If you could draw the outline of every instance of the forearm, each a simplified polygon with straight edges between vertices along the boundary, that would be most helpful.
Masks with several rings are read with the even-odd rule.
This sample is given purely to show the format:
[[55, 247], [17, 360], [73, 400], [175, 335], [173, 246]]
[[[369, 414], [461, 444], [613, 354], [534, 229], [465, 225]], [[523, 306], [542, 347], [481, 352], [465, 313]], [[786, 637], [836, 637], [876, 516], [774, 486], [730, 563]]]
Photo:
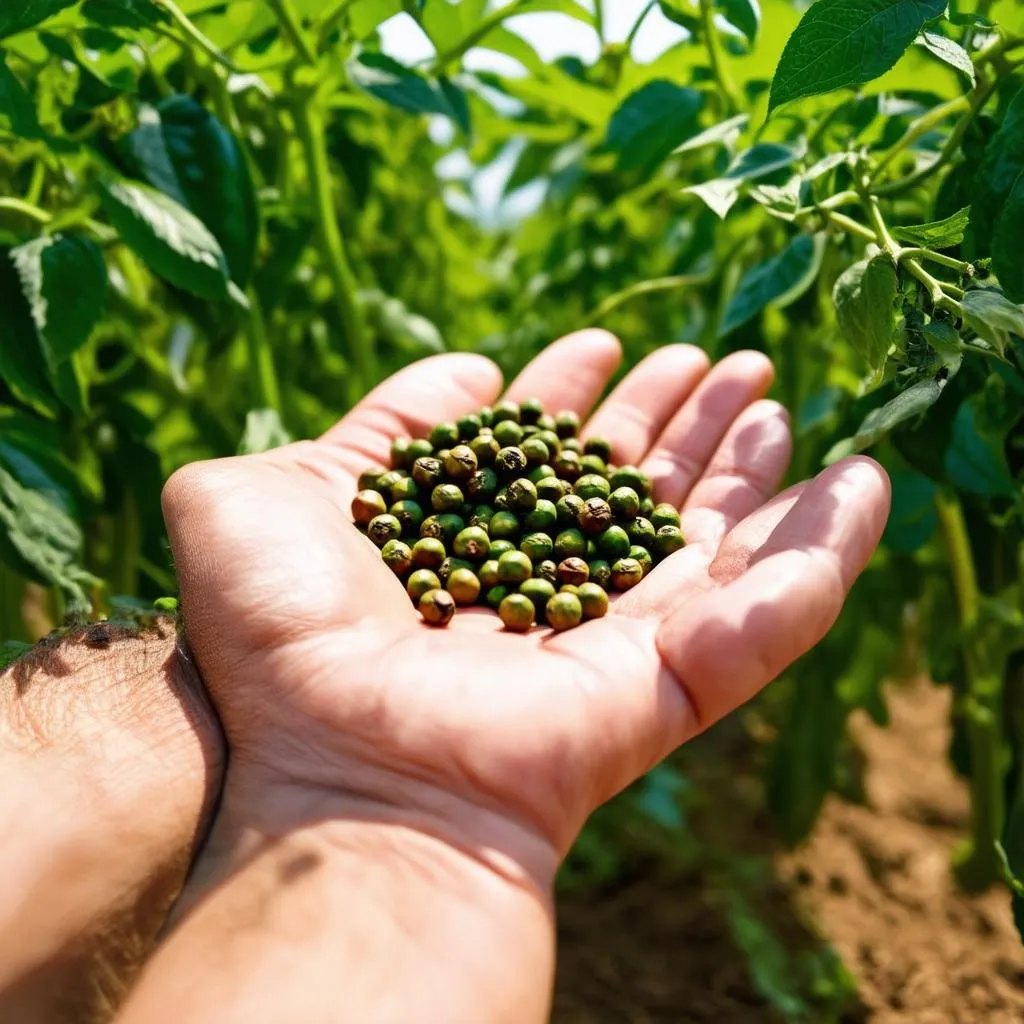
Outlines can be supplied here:
[[141, 633], [102, 625], [40, 646], [0, 676], [0, 819], [9, 823], [0, 842], [6, 884], [0, 890], [0, 1019], [39, 1022], [104, 1018], [122, 997], [124, 988], [150, 950], [184, 879], [219, 785], [223, 759], [219, 729], [198, 678], [177, 652], [173, 624], [167, 620]]

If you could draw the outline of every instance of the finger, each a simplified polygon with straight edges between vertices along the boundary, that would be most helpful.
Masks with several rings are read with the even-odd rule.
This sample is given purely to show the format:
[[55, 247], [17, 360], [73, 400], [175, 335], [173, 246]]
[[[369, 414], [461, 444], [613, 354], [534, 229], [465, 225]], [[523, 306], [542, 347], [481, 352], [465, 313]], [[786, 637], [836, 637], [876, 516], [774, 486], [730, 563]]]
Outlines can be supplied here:
[[505, 397], [518, 403], [533, 398], [539, 399], [550, 412], [573, 411], [583, 418], [598, 400], [622, 359], [621, 345], [614, 336], [604, 330], [588, 329], [570, 335], [550, 345], [521, 372], [509, 387]]
[[482, 356], [454, 353], [428, 358], [407, 367], [379, 385], [320, 439], [334, 449], [334, 455], [347, 471], [356, 475], [372, 463], [389, 465], [391, 443], [396, 437], [424, 436], [439, 422], [452, 419], [493, 401], [501, 391], [501, 374], [496, 365]]
[[649, 450], [672, 416], [687, 399], [708, 370], [709, 360], [702, 350], [690, 345], [670, 345], [656, 350], [645, 358], [614, 390], [607, 400], [603, 402], [587, 425], [584, 436], [605, 438], [611, 442], [614, 462], [621, 465], [638, 463]]
[[782, 406], [773, 401], [763, 400], [747, 407], [732, 424], [702, 477], [698, 480], [686, 501], [682, 514], [682, 530], [688, 544], [700, 544], [711, 554], [715, 553], [726, 535], [735, 525], [764, 504], [776, 491], [788, 467], [792, 450], [792, 442], [788, 414]]
[[704, 728], [742, 704], [821, 639], [831, 627], [853, 582], [863, 569], [881, 538], [889, 508], [889, 483], [884, 471], [870, 459], [854, 458], [833, 466], [809, 485], [752, 562], [747, 572], [735, 581], [677, 609], [660, 628], [657, 642], [663, 657], [690, 699], [698, 728]]
[[712, 369], [683, 407], [670, 421], [641, 466], [653, 482], [657, 500], [681, 506], [736, 418], [748, 406], [766, 393], [773, 379], [772, 365], [764, 355], [754, 352], [739, 352], [728, 357]]

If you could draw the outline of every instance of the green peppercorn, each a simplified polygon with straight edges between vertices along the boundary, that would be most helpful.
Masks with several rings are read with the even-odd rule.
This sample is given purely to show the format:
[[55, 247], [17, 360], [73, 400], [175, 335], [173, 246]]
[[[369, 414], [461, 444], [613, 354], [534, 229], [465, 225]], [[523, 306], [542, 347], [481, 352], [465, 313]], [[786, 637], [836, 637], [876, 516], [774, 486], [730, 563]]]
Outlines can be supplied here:
[[562, 444], [561, 440], [553, 430], [542, 427], [533, 437], [536, 440], [543, 442], [549, 450], [550, 457], [554, 457], [561, 449]]
[[499, 483], [497, 475], [492, 468], [484, 468], [476, 471], [470, 476], [465, 485], [466, 493], [476, 501], [487, 502], [493, 501], [498, 491]]
[[581, 458], [581, 468], [584, 475], [595, 474], [603, 477], [607, 477], [607, 467], [604, 461], [600, 457], [590, 454], [584, 454]]
[[390, 495], [393, 488], [396, 483], [401, 480], [406, 478], [410, 475], [403, 470], [396, 469], [387, 471], [378, 480], [378, 488], [379, 492], [386, 495]]
[[454, 572], [461, 569], [473, 571], [474, 567], [469, 561], [449, 556], [443, 562], [437, 574], [443, 586], [447, 586], [449, 579]]
[[478, 575], [483, 591], [488, 591], [500, 583], [498, 560], [492, 558], [484, 562], [479, 569]]
[[420, 536], [436, 538], [443, 541], [446, 545], [451, 543], [456, 535], [466, 526], [461, 516], [450, 513], [443, 514], [427, 517], [420, 529]]
[[387, 512], [387, 504], [383, 495], [376, 491], [367, 489], [359, 492], [353, 500], [352, 505], [352, 513], [354, 521], [359, 525], [368, 526], [372, 519]]
[[490, 540], [487, 532], [480, 527], [470, 526], [460, 532], [455, 538], [453, 545], [454, 554], [458, 557], [478, 562], [485, 560], [490, 550]]
[[362, 472], [359, 476], [357, 486], [360, 491], [367, 490], [380, 490], [379, 485], [380, 478], [388, 471], [383, 466], [375, 465]]
[[422, 595], [433, 589], [441, 589], [441, 581], [437, 573], [427, 569], [418, 569], [409, 576], [406, 585], [407, 592], [415, 604]]
[[643, 579], [643, 569], [639, 562], [631, 558], [620, 558], [612, 564], [611, 581], [612, 585], [616, 590], [625, 591], [637, 585]]
[[408, 545], [399, 540], [390, 540], [384, 546], [381, 552], [384, 563], [400, 578], [405, 576], [411, 569], [413, 565], [412, 552]]
[[603, 588], [607, 589], [610, 583], [611, 577], [611, 567], [609, 563], [602, 559], [590, 559], [588, 562], [589, 575], [590, 581], [598, 585]]
[[462, 568], [457, 568], [450, 573], [446, 583], [446, 588], [453, 597], [458, 606], [468, 606], [474, 604], [479, 597], [481, 590], [481, 582], [475, 573], [471, 570]]
[[554, 546], [551, 537], [545, 532], [535, 532], [525, 536], [520, 543], [520, 550], [528, 556], [533, 564], [542, 561], [552, 556]]
[[367, 535], [378, 548], [382, 548], [389, 540], [400, 539], [402, 531], [402, 525], [395, 516], [386, 513], [375, 516], [369, 523], [367, 527]]
[[391, 463], [394, 468], [404, 468], [409, 462], [408, 452], [410, 440], [406, 438], [396, 438], [391, 445], [390, 451]]
[[493, 500], [496, 510], [506, 512], [510, 511], [507, 487], [501, 487], [498, 491]]
[[564, 449], [553, 457], [551, 464], [560, 478], [571, 481], [577, 480], [582, 473], [581, 459], [578, 453]]
[[636, 519], [639, 513], [640, 499], [636, 491], [629, 487], [620, 487], [611, 493], [608, 499], [612, 512], [617, 520], [631, 522]]
[[556, 432], [560, 438], [571, 438], [578, 434], [580, 424], [579, 417], [575, 412], [566, 410], [555, 415], [555, 428]]
[[408, 450], [408, 460], [410, 465], [414, 464], [416, 460], [422, 457], [429, 457], [433, 455], [433, 447], [427, 439], [414, 439], [410, 442]]
[[564, 527], [576, 526], [585, 503], [583, 499], [574, 494], [567, 494], [556, 501], [557, 524]]
[[564, 631], [578, 626], [582, 620], [583, 612], [581, 603], [577, 595], [571, 592], [560, 592], [548, 601], [545, 610], [545, 617], [548, 624], [556, 631]]
[[563, 560], [558, 566], [558, 580], [563, 585], [580, 585], [587, 582], [589, 578], [589, 567], [586, 561], [578, 557], [570, 557]]
[[491, 427], [493, 422], [493, 409], [489, 406], [483, 406], [478, 413], [482, 425], [482, 429]]
[[535, 566], [534, 575], [538, 578], [547, 581], [553, 585], [557, 583], [558, 579], [557, 570], [557, 565], [553, 560], [545, 559]]
[[[534, 480], [539, 499], [544, 499], [554, 503], [567, 494], [566, 488], [569, 486], [567, 482], [561, 480], [554, 476], [549, 477], [545, 477], [539, 480]], [[551, 467], [545, 467], [544, 468], [551, 469]]]
[[608, 611], [609, 599], [604, 589], [595, 583], [587, 582], [578, 587], [578, 595], [584, 618], [589, 620], [604, 617]]
[[493, 428], [503, 422], [508, 422], [519, 423], [521, 414], [519, 405], [513, 401], [504, 400], [493, 407], [491, 427]]
[[578, 596], [579, 589], [576, 585], [570, 584], [565, 584], [559, 587], [558, 593], [572, 594], [573, 595]]
[[493, 466], [501, 447], [491, 434], [486, 435], [480, 435], [470, 441], [469, 446], [476, 457], [480, 467]]
[[654, 560], [647, 548], [637, 545], [631, 545], [627, 558], [637, 561], [640, 565], [645, 576], [654, 568]]
[[538, 428], [534, 425], [524, 425], [522, 428], [522, 436], [524, 440], [534, 435], [538, 432]]
[[580, 456], [580, 460], [582, 465], [582, 445], [579, 439], [575, 437], [571, 437], [562, 441], [562, 450], [573, 452]]
[[552, 467], [548, 465], [540, 465], [528, 471], [526, 478], [536, 485], [542, 480], [547, 479], [557, 479], [554, 471]]
[[622, 487], [630, 487], [643, 497], [651, 494], [651, 482], [645, 474], [634, 466], [622, 466], [615, 469], [610, 475], [610, 483], [613, 490]]
[[579, 514], [578, 519], [579, 526], [585, 533], [595, 536], [602, 534], [613, 524], [614, 517], [608, 502], [601, 498], [595, 497], [586, 500]]
[[431, 495], [431, 503], [435, 512], [457, 512], [464, 506], [464, 496], [462, 490], [454, 484], [443, 484], [434, 488]]
[[449, 449], [459, 442], [460, 434], [458, 426], [451, 422], [443, 422], [436, 425], [430, 433], [429, 440], [435, 450]]
[[508, 502], [511, 510], [518, 512], [527, 512], [535, 508], [538, 499], [535, 486], [528, 480], [524, 478], [519, 478], [508, 484]]
[[424, 511], [417, 501], [403, 500], [394, 503], [389, 510], [390, 514], [398, 520], [402, 527], [403, 533], [412, 536], [417, 536], [424, 520]]
[[496, 560], [503, 554], [509, 551], [517, 550], [515, 544], [512, 540], [505, 538], [496, 539], [491, 541], [490, 557]]
[[676, 507], [668, 503], [661, 503], [656, 506], [650, 519], [653, 526], [657, 530], [664, 526], [674, 526], [678, 528], [681, 522], [679, 510]]
[[412, 564], [417, 568], [429, 569], [437, 571], [447, 556], [444, 544], [438, 539], [434, 537], [421, 537], [413, 546], [411, 552]]
[[535, 608], [533, 603], [526, 595], [512, 593], [503, 598], [499, 606], [498, 613], [507, 630], [514, 632], [527, 632], [535, 622]]
[[507, 511], [498, 511], [492, 518], [489, 525], [489, 534], [492, 540], [516, 538], [520, 531], [519, 519], [512, 513]]
[[506, 477], [517, 477], [527, 470], [527, 458], [520, 448], [513, 446], [501, 448], [495, 460], [495, 467], [498, 473]]
[[542, 431], [555, 432], [555, 420], [552, 415], [545, 413], [538, 418], [537, 423], [538, 428]]
[[598, 558], [600, 553], [596, 542], [592, 537], [587, 537], [586, 550], [584, 556], [588, 561]]
[[452, 448], [444, 461], [445, 470], [449, 477], [458, 481], [468, 480], [477, 470], [478, 466], [477, 459], [471, 448], [466, 445], [460, 444]]
[[596, 474], [587, 474], [580, 477], [574, 484], [573, 492], [585, 500], [592, 498], [608, 499], [610, 492], [609, 482], [603, 477]]
[[631, 543], [643, 546], [653, 550], [656, 532], [651, 522], [642, 516], [638, 516], [635, 520], [627, 524], [626, 529]]
[[455, 614], [456, 608], [455, 600], [450, 593], [440, 589], [426, 591], [419, 599], [417, 607], [424, 621], [429, 625], [436, 627], [446, 627]]
[[531, 437], [522, 441], [520, 447], [527, 459], [528, 466], [533, 467], [540, 467], [547, 463], [550, 457], [549, 449], [545, 443], [535, 437]]
[[557, 512], [555, 504], [549, 500], [538, 497], [535, 507], [525, 516], [524, 525], [526, 529], [532, 531], [549, 532], [554, 528], [557, 522]]
[[512, 592], [511, 588], [503, 584], [500, 584], [488, 590], [485, 596], [485, 603], [490, 608], [497, 611], [504, 599]]
[[440, 460], [432, 456], [425, 456], [417, 459], [412, 465], [412, 479], [422, 488], [431, 490], [442, 482], [444, 478], [444, 465]]
[[390, 491], [391, 499], [392, 503], [407, 500], [418, 500], [420, 496], [420, 490], [414, 479], [407, 476], [395, 482]]
[[524, 401], [520, 406], [520, 422], [524, 424], [536, 424], [543, 414], [543, 405], [539, 398], [534, 398]]
[[472, 439], [477, 436], [482, 425], [481, 416], [471, 413], [463, 416], [458, 419], [456, 424], [458, 428], [460, 439], [468, 443]]
[[598, 537], [597, 542], [599, 550], [606, 558], [613, 562], [617, 559], [627, 558], [630, 546], [630, 539], [626, 531], [621, 527], [612, 525]]
[[569, 528], [559, 533], [555, 540], [555, 554], [559, 560], [571, 557], [582, 557], [586, 550], [586, 540], [579, 528]]
[[533, 604], [538, 619], [543, 617], [546, 604], [556, 592], [555, 586], [546, 579], [538, 578], [532, 578], [520, 584], [519, 593], [530, 599]]
[[591, 437], [586, 440], [584, 444], [584, 453], [588, 455], [593, 455], [599, 457], [602, 461], [606, 463], [610, 460], [612, 452], [612, 447], [610, 442], [602, 438], [596, 437]]
[[512, 551], [501, 555], [498, 560], [500, 581], [504, 584], [516, 586], [532, 576], [532, 563], [530, 559], [525, 553], [518, 551]]
[[497, 423], [493, 429], [494, 433], [494, 438], [503, 448], [521, 446], [523, 439], [523, 430], [518, 424], [509, 420]]
[[655, 550], [660, 558], [666, 558], [686, 545], [685, 540], [679, 526], [666, 525], [658, 529], [655, 541]]
[[639, 515], [649, 520], [655, 509], [655, 503], [651, 497], [643, 497], [640, 503]]
[[472, 509], [468, 525], [484, 528], [489, 534], [489, 524], [494, 515], [496, 510], [492, 507], [488, 505], [478, 505]]

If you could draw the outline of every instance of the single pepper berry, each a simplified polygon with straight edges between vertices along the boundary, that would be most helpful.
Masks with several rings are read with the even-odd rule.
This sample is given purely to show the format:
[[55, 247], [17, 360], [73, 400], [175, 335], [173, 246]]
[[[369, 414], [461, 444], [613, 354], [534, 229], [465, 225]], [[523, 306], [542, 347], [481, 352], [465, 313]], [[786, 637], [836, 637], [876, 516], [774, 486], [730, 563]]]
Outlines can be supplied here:
[[536, 488], [530, 481], [524, 478], [519, 478], [508, 484], [508, 502], [511, 510], [517, 512], [528, 512], [536, 506], [538, 498]]
[[570, 528], [559, 533], [555, 540], [555, 553], [559, 560], [571, 557], [583, 557], [586, 550], [586, 541], [584, 536], [578, 528]]
[[589, 620], [604, 617], [608, 611], [609, 605], [608, 595], [602, 587], [592, 582], [586, 582], [578, 587], [578, 595], [584, 618]]
[[607, 477], [607, 467], [604, 461], [598, 456], [591, 454], [583, 454], [581, 458], [581, 468], [584, 474], [595, 474], [602, 477]]
[[421, 537], [413, 546], [411, 550], [412, 563], [417, 568], [429, 569], [434, 571], [438, 570], [447, 556], [445, 546], [439, 539], [432, 537]]
[[552, 464], [559, 478], [575, 482], [582, 473], [581, 459], [578, 453], [564, 449], [552, 458]]
[[477, 502], [491, 502], [497, 494], [499, 485], [498, 476], [492, 468], [482, 468], [473, 473], [466, 482], [465, 487], [467, 494]]
[[381, 476], [378, 481], [378, 490], [383, 494], [390, 495], [395, 484], [399, 481], [409, 476], [409, 474], [403, 470], [396, 469], [388, 471]]
[[643, 570], [639, 562], [630, 558], [621, 558], [612, 564], [611, 582], [614, 589], [621, 591], [626, 591], [637, 585], [643, 579]]
[[399, 540], [391, 540], [386, 543], [381, 552], [384, 563], [400, 578], [405, 576], [411, 569], [413, 565], [412, 551], [408, 545]]
[[614, 518], [608, 502], [598, 496], [586, 500], [579, 514], [578, 519], [579, 526], [585, 533], [596, 536], [603, 533], [613, 525]]
[[545, 559], [535, 566], [534, 573], [536, 577], [545, 581], [553, 585], [557, 583], [558, 579], [557, 570], [557, 565], [553, 560]]
[[478, 465], [476, 456], [470, 447], [460, 444], [450, 450], [444, 464], [448, 476], [455, 480], [467, 480], [477, 471]]
[[523, 440], [520, 446], [527, 459], [528, 466], [533, 467], [540, 467], [547, 463], [550, 457], [550, 453], [546, 444], [534, 436]]
[[582, 463], [582, 445], [579, 439], [575, 437], [571, 437], [562, 441], [562, 449], [565, 451], [570, 451], [579, 455]]
[[592, 498], [608, 499], [610, 492], [609, 482], [603, 477], [596, 474], [584, 474], [574, 483], [573, 492], [585, 500]]
[[555, 419], [551, 414], [543, 413], [536, 422], [540, 430], [554, 432], [555, 428]]
[[572, 594], [573, 595], [578, 596], [579, 588], [573, 584], [564, 584], [559, 587], [558, 593]]
[[484, 529], [474, 526], [469, 526], [460, 532], [455, 538], [453, 545], [454, 554], [458, 557], [473, 561], [483, 561], [488, 556], [491, 545], [489, 535]]
[[450, 593], [440, 589], [429, 590], [421, 596], [418, 602], [417, 607], [424, 621], [429, 625], [436, 627], [446, 627], [455, 614], [456, 608], [455, 600]]
[[434, 488], [431, 495], [431, 503], [434, 510], [439, 513], [446, 512], [458, 512], [465, 503], [462, 490], [454, 484], [443, 484]]
[[536, 486], [539, 498], [544, 498], [556, 503], [562, 498], [571, 493], [571, 484], [556, 477], [545, 478], [536, 483]]
[[639, 515], [649, 520], [656, 506], [652, 498], [648, 497], [645, 497], [641, 499]]
[[420, 490], [414, 479], [410, 477], [405, 477], [395, 482], [391, 489], [391, 498], [392, 502], [397, 502], [407, 500], [411, 500], [418, 501], [420, 496]]
[[574, 494], [567, 494], [556, 501], [557, 524], [566, 527], [576, 526], [584, 505], [584, 499]]
[[483, 591], [488, 591], [500, 583], [498, 560], [492, 558], [484, 562], [479, 569], [478, 575]]
[[512, 593], [507, 595], [501, 602], [498, 609], [498, 613], [507, 630], [514, 632], [527, 632], [535, 622], [535, 608], [533, 602], [523, 594]]
[[558, 580], [563, 585], [573, 585], [578, 586], [589, 581], [589, 567], [586, 561], [578, 557], [571, 557], [563, 560], [558, 566]]
[[534, 435], [539, 432], [539, 428], [534, 425], [524, 425], [522, 428], [522, 436], [524, 440]]
[[456, 425], [458, 427], [460, 439], [468, 443], [472, 439], [477, 436], [482, 425], [481, 416], [471, 413], [463, 416], [457, 420]]
[[517, 477], [527, 470], [527, 458], [521, 449], [515, 446], [501, 448], [495, 460], [495, 467], [498, 473], [506, 477]]
[[549, 456], [554, 457], [561, 449], [562, 441], [552, 429], [542, 427], [534, 436], [533, 434], [534, 439], [541, 441], [545, 444], [549, 451]]
[[388, 511], [400, 522], [403, 531], [406, 535], [417, 536], [424, 520], [424, 512], [418, 502], [411, 500], [402, 500], [394, 503]]
[[605, 557], [611, 561], [628, 556], [630, 546], [630, 539], [626, 531], [620, 526], [611, 526], [598, 537], [597, 542], [599, 550]]
[[632, 487], [620, 487], [611, 493], [608, 499], [609, 504], [616, 519], [630, 523], [638, 517], [640, 506], [640, 497]]
[[377, 547], [382, 548], [390, 540], [401, 538], [402, 526], [398, 519], [389, 513], [385, 513], [374, 517], [367, 526], [367, 535]]
[[590, 581], [605, 589], [609, 588], [611, 577], [611, 567], [609, 563], [602, 559], [592, 559], [588, 561], [589, 576]]
[[470, 569], [458, 568], [451, 572], [446, 582], [446, 588], [453, 597], [458, 606], [468, 606], [474, 604], [479, 597], [481, 590], [481, 582], [475, 573]]
[[394, 468], [404, 468], [408, 463], [409, 438], [397, 438], [391, 443], [390, 453], [391, 463]]
[[432, 456], [425, 456], [417, 459], [412, 465], [412, 478], [417, 485], [430, 491], [444, 480], [444, 465], [440, 460]]
[[557, 512], [555, 504], [549, 500], [538, 497], [536, 505], [526, 516], [524, 520], [524, 527], [531, 531], [547, 532], [553, 529], [557, 522]]
[[610, 483], [613, 490], [622, 487], [632, 487], [640, 496], [649, 496], [651, 492], [651, 482], [647, 476], [634, 466], [624, 466], [616, 468], [610, 477]]
[[538, 620], [543, 617], [546, 604], [556, 592], [555, 585], [546, 579], [532, 578], [523, 582], [519, 588], [519, 593], [530, 599], [533, 604]]
[[478, 414], [481, 420], [482, 425], [481, 429], [488, 429], [492, 426], [493, 420], [493, 409], [489, 406], [484, 406], [479, 410]]
[[627, 557], [634, 560], [639, 563], [645, 576], [653, 569], [654, 565], [653, 557], [646, 547], [632, 544]]
[[578, 596], [570, 592], [560, 592], [549, 600], [545, 609], [545, 617], [548, 624], [556, 631], [562, 631], [576, 627], [580, 624], [583, 614], [582, 606]]
[[612, 449], [611, 443], [605, 439], [597, 437], [591, 437], [586, 440], [584, 444], [584, 453], [587, 455], [593, 455], [600, 458], [606, 464], [611, 459]]
[[493, 428], [493, 435], [496, 441], [504, 447], [509, 447], [520, 446], [523, 439], [523, 430], [518, 423], [510, 420], [506, 420], [497, 423]]
[[416, 439], [411, 441], [408, 448], [408, 460], [410, 465], [415, 463], [416, 460], [422, 457], [428, 457], [433, 455], [433, 447], [427, 439]]
[[490, 552], [491, 558], [498, 559], [503, 554], [507, 552], [516, 550], [515, 543], [511, 540], [504, 538], [492, 540]]
[[635, 520], [627, 524], [626, 531], [631, 543], [646, 547], [650, 550], [653, 549], [656, 532], [651, 522], [642, 516], [638, 516]]
[[527, 555], [534, 564], [549, 558], [553, 554], [554, 545], [550, 536], [543, 532], [535, 532], [525, 536], [520, 543], [520, 550]]
[[508, 512], [510, 509], [507, 487], [501, 487], [493, 499], [493, 504], [498, 511]]
[[488, 505], [478, 505], [473, 508], [468, 523], [469, 526], [475, 526], [483, 528], [489, 532], [489, 524], [494, 515], [496, 510], [492, 507]]
[[506, 511], [498, 511], [491, 519], [489, 526], [489, 534], [492, 540], [516, 538], [521, 530], [518, 518], [513, 513]]
[[478, 436], [469, 442], [469, 446], [476, 456], [479, 467], [493, 466], [501, 447], [491, 434]]
[[387, 512], [387, 504], [383, 495], [374, 490], [365, 489], [358, 492], [352, 503], [352, 512], [354, 521], [359, 525], [368, 526], [372, 519]]
[[527, 400], [520, 404], [520, 422], [524, 424], [536, 424], [543, 414], [543, 404], [538, 398], [532, 398]]
[[491, 422], [492, 429], [502, 422], [510, 421], [517, 424], [520, 422], [520, 409], [518, 404], [514, 402], [505, 400], [499, 403], [493, 407]]
[[532, 576], [532, 563], [529, 557], [521, 551], [512, 551], [502, 554], [498, 560], [499, 578], [502, 584], [517, 586]]
[[485, 602], [488, 607], [496, 611], [504, 599], [512, 592], [511, 588], [503, 584], [500, 584], [487, 591], [485, 598]]
[[460, 569], [464, 569], [472, 571], [474, 568], [473, 564], [465, 560], [450, 556], [445, 559], [437, 573], [442, 585], [446, 586], [452, 574]]
[[574, 411], [563, 411], [556, 414], [555, 419], [555, 430], [560, 438], [572, 438], [578, 433], [580, 425], [579, 417]]
[[459, 427], [454, 423], [450, 422], [443, 422], [436, 425], [430, 433], [429, 440], [435, 450], [449, 449], [458, 443], [460, 439]]
[[656, 530], [664, 526], [674, 526], [678, 528], [681, 523], [680, 513], [676, 507], [668, 503], [660, 503], [655, 508], [650, 518], [652, 524]]
[[655, 550], [660, 558], [666, 558], [686, 545], [685, 540], [679, 527], [670, 525], [660, 527], [655, 538]]
[[406, 590], [416, 604], [423, 595], [431, 590], [441, 588], [441, 581], [437, 573], [427, 569], [420, 569], [413, 572], [409, 577], [406, 584]]
[[357, 486], [360, 491], [367, 490], [380, 490], [379, 485], [380, 478], [388, 471], [383, 466], [375, 465], [362, 472], [359, 476]]
[[527, 478], [536, 485], [541, 481], [545, 479], [557, 479], [554, 469], [548, 465], [540, 465], [528, 471]]

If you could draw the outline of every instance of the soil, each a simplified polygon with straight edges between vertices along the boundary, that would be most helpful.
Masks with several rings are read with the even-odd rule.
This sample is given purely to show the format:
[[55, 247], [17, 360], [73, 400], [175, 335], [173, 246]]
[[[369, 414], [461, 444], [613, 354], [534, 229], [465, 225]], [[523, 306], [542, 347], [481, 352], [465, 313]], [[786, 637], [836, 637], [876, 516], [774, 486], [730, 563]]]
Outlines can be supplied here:
[[[571, 891], [559, 901], [559, 964], [553, 1015], [556, 1024], [660, 1024], [674, 1021], [731, 1024], [804, 1020], [898, 1024], [1007, 1024], [1024, 1021], [1024, 949], [1013, 926], [1007, 893], [998, 889], [974, 898], [959, 892], [950, 874], [950, 856], [967, 825], [968, 793], [947, 762], [949, 690], [923, 682], [889, 690], [892, 726], [882, 730], [861, 716], [852, 722], [852, 733], [863, 756], [863, 803], [830, 797], [813, 834], [796, 853], [783, 852], [772, 838], [770, 824], [743, 795], [756, 785], [756, 757], [745, 756], [752, 768], [732, 774], [728, 792], [712, 795], [711, 806], [720, 820], [734, 807], [726, 842], [732, 856], [766, 868], [755, 900], [758, 914], [782, 952], [760, 945], [768, 970], [768, 986], [750, 970], [751, 958], [738, 950], [735, 920], [735, 879], [716, 866], [663, 855], [640, 857], [627, 874], [599, 890]], [[793, 966], [826, 962], [831, 947], [847, 969], [848, 996], [788, 1005], [769, 991], [781, 955]], [[697, 742], [735, 751], [739, 730], [733, 720]]]

